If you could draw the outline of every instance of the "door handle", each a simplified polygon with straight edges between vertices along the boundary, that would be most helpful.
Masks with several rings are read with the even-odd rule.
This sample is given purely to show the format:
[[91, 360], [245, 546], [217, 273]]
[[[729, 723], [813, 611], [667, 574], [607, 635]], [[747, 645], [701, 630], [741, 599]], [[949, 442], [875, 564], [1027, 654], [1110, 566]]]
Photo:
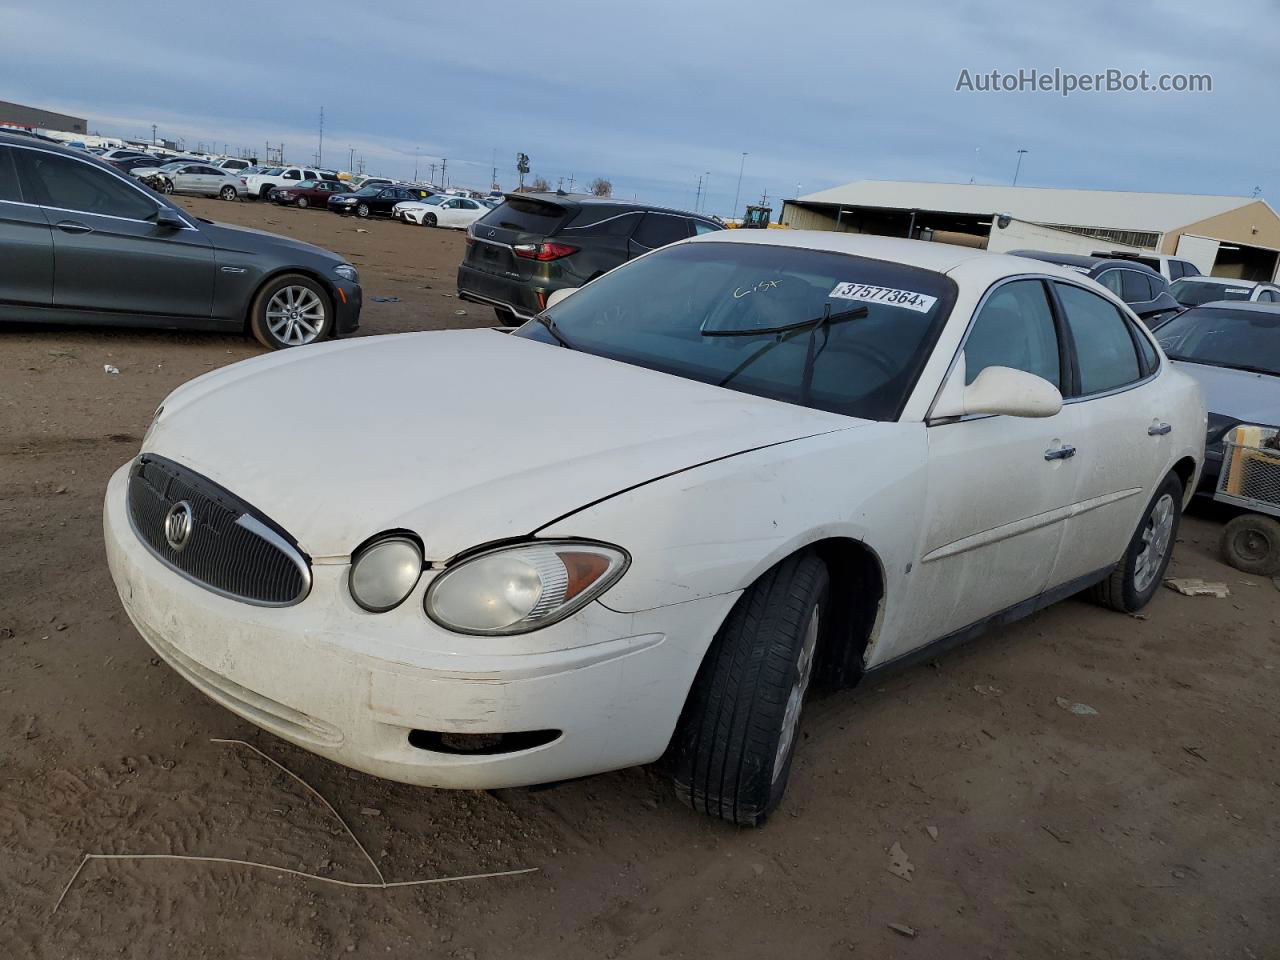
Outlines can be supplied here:
[[82, 234], [92, 232], [92, 228], [86, 224], [75, 221], [65, 220], [54, 224], [58, 229], [66, 233], [73, 234]]
[[1148, 428], [1148, 435], [1153, 436], [1161, 436], [1169, 434], [1172, 430], [1172, 426], [1164, 422], [1154, 423]]
[[1076, 448], [1069, 444], [1065, 444], [1060, 447], [1048, 450], [1044, 453], [1044, 458], [1048, 461], [1069, 459], [1074, 456], [1076, 452]]

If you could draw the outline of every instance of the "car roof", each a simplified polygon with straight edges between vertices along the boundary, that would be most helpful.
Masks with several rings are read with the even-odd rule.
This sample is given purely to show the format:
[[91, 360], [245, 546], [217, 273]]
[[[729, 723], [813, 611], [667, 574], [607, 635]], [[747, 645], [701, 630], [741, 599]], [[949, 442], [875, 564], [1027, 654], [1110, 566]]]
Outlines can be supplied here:
[[710, 216], [682, 209], [657, 204], [622, 200], [610, 197], [598, 197], [587, 194], [576, 194], [549, 192], [508, 192], [502, 195], [506, 198], [533, 199], [561, 206], [567, 209], [580, 207], [585, 208], [604, 206], [624, 211], [651, 211], [695, 218], [709, 222], [715, 222]]
[[1160, 275], [1157, 271], [1147, 265], [1132, 259], [1061, 253], [1028, 249], [1009, 250], [1009, 254], [1067, 266], [1080, 267], [1091, 271], [1112, 266]]
[[996, 276], [1036, 273], [1078, 281], [1082, 279], [1080, 274], [1066, 267], [1045, 263], [1030, 267], [1028, 258], [990, 252], [971, 247], [927, 241], [873, 235], [784, 229], [736, 229], [706, 233], [682, 242], [693, 243], [746, 243], [809, 249], [850, 255], [899, 263], [949, 275], [959, 267], [977, 274]]
[[1206, 283], [1224, 286], [1234, 286], [1251, 288], [1267, 282], [1214, 276], [1208, 276], [1200, 275], [1179, 278], [1188, 282]]
[[1221, 300], [1208, 302], [1193, 307], [1189, 307], [1187, 311], [1209, 308], [1229, 309], [1235, 311], [1255, 312], [1265, 314], [1280, 314], [1280, 303], [1272, 302], [1260, 302]]

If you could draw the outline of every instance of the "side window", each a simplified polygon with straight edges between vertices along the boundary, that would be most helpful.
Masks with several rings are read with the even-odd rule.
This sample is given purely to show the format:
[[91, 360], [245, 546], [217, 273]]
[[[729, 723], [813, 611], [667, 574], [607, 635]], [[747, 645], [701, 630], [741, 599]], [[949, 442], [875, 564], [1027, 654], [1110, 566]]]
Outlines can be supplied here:
[[23, 198], [18, 183], [16, 170], [11, 155], [12, 151], [6, 147], [0, 147], [0, 201], [8, 201], [21, 202]]
[[983, 370], [991, 366], [1004, 366], [1035, 374], [1061, 388], [1060, 359], [1056, 328], [1043, 284], [1040, 280], [1018, 280], [1001, 285], [985, 302], [975, 320], [965, 344], [966, 384], [972, 383]]
[[712, 232], [718, 232], [720, 228], [714, 225], [700, 221], [693, 221], [694, 229], [694, 235], [700, 235]]
[[633, 238], [638, 243], [649, 248], [657, 248], [688, 237], [687, 219], [679, 216], [649, 212], [644, 217]]
[[1081, 384], [1081, 394], [1087, 395], [1114, 389], [1139, 379], [1138, 356], [1125, 318], [1115, 306], [1093, 293], [1073, 285], [1058, 283], [1057, 288], [1075, 346]]
[[1179, 279], [1184, 275], [1183, 265], [1181, 261], [1174, 259], [1168, 260], [1169, 276], [1171, 281]]
[[1148, 337], [1140, 330], [1133, 331], [1134, 339], [1137, 341], [1141, 357], [1144, 376], [1154, 372], [1159, 366], [1158, 356]]
[[465, 209], [472, 210], [480, 209], [480, 205], [476, 202], [471, 200], [463, 200], [462, 205]]
[[1122, 298], [1126, 303], [1139, 303], [1148, 301], [1154, 298], [1149, 277], [1135, 270], [1121, 270], [1123, 291]]
[[1120, 270], [1113, 269], [1106, 271], [1096, 278], [1099, 283], [1115, 294], [1123, 299], [1123, 279]]
[[635, 211], [619, 212], [615, 209], [602, 211], [605, 215], [597, 219], [585, 220], [581, 213], [570, 226], [561, 230], [565, 236], [608, 237], [626, 237], [631, 235], [641, 221], [642, 213]]
[[148, 218], [156, 212], [157, 206], [136, 190], [105, 171], [89, 164], [64, 156], [34, 151], [23, 150], [17, 158], [25, 192], [29, 199], [45, 206], [86, 213], [140, 220]]
[[318, 175], [315, 171], [307, 170], [303, 172], [303, 179], [310, 180], [315, 180], [319, 179]]
[[300, 178], [299, 170], [291, 169], [284, 172], [282, 179], [295, 180], [299, 180]]

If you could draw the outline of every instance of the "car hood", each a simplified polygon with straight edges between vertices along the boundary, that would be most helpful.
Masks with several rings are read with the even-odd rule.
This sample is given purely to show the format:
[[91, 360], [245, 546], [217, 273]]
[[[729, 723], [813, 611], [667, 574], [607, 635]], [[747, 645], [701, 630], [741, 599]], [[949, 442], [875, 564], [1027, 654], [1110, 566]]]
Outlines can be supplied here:
[[391, 529], [409, 529], [421, 535], [428, 559], [440, 561], [479, 544], [525, 535], [601, 499], [684, 469], [753, 449], [862, 425], [868, 422], [753, 396], [490, 330], [472, 330], [382, 336], [304, 347], [250, 360], [202, 376], [169, 395], [143, 449], [188, 465], [254, 505], [291, 533], [312, 557], [343, 557], [372, 535]]
[[1280, 376], [1262, 374], [1236, 369], [1176, 360], [1171, 362], [1175, 368], [1195, 379], [1200, 385], [1208, 412], [1242, 422], [1273, 426], [1280, 425]]
[[219, 249], [250, 254], [263, 252], [268, 249], [276, 249], [294, 252], [302, 250], [336, 264], [347, 263], [344, 259], [331, 251], [302, 241], [261, 230], [222, 223], [201, 221], [201, 229]]

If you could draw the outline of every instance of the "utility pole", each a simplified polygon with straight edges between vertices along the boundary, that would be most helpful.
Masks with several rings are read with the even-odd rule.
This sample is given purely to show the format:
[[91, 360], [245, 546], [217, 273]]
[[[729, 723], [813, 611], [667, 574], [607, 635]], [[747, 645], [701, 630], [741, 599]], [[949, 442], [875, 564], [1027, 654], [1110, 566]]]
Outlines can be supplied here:
[[435, 172], [437, 164], [433, 161], [430, 165], [429, 181], [434, 187], [435, 183]]
[[322, 104], [320, 109], [319, 122], [319, 138], [317, 154], [317, 166], [323, 166], [323, 146], [324, 124], [324, 108]]
[[497, 178], [497, 169], [495, 164], [492, 169], [491, 190], [498, 190], [499, 186]]
[[699, 212], [700, 208], [702, 189], [703, 176], [699, 175], [695, 197], [694, 212]]
[[153, 146], [156, 144], [156, 124], [153, 123], [151, 126], [152, 133], [151, 142]]
[[447, 158], [442, 158], [441, 165], [441, 185], [447, 188], [448, 184], [447, 175]]
[[1030, 151], [1021, 148], [1017, 150], [1017, 163], [1012, 183], [1013, 186], [1016, 186], [1022, 161], [1024, 155]]
[[414, 156], [415, 158], [413, 180], [414, 184], [418, 182], [419, 147], [415, 147], [415, 152]]
[[349, 161], [347, 167], [348, 172], [351, 171], [354, 164], [354, 147], [349, 144]]
[[571, 193], [573, 192], [573, 188], [575, 177], [571, 174], [568, 179], [569, 187], [569, 192]]
[[747, 152], [741, 153], [740, 169], [737, 183], [737, 187], [735, 191], [734, 206], [731, 212], [731, 216], [737, 217], [737, 215], [741, 184], [746, 157], [748, 156]]

